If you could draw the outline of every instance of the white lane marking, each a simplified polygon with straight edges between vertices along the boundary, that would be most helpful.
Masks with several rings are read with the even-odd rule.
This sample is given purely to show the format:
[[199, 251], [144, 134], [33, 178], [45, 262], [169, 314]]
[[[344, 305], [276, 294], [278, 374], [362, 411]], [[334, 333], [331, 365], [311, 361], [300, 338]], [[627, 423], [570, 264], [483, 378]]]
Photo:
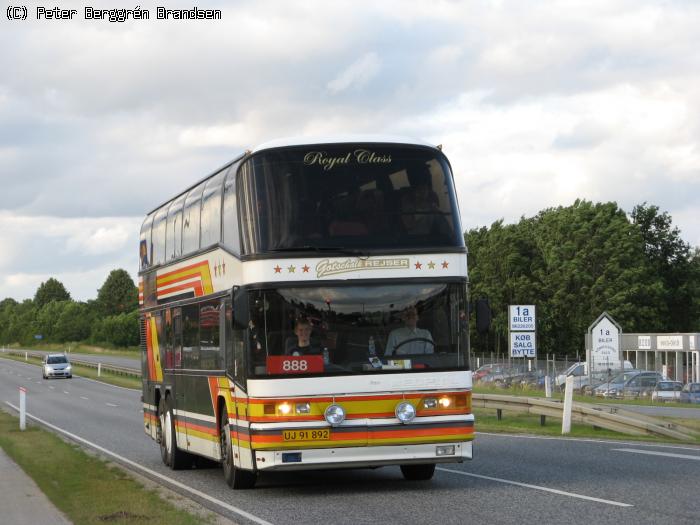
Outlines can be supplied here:
[[614, 440], [608, 440], [588, 438], [571, 438], [551, 436], [542, 436], [515, 434], [498, 433], [476, 432], [477, 435], [512, 438], [528, 439], [551, 440], [573, 442], [593, 443], [609, 445], [628, 445], [642, 447], [650, 447], [700, 451], [700, 447], [685, 446], [653, 443], [637, 442], [630, 442]]
[[80, 396], [81, 399], [85, 400], [89, 400], [89, 398], [84, 396]]
[[[67, 431], [26, 412], [27, 417], [36, 421], [47, 427], [63, 434], [74, 440], [87, 445], [124, 463], [132, 467], [145, 472], [154, 477], [165, 481], [170, 484], [232, 512], [261, 525], [273, 525], [265, 520], [227, 503], [186, 485], [176, 480], [152, 470], [74, 434]], [[7, 401], [5, 403], [19, 413], [19, 408]]]
[[105, 403], [107, 406], [114, 407], [118, 407], [119, 405], [111, 403], [107, 403], [109, 402]]
[[632, 507], [633, 505], [615, 501], [592, 497], [551, 488], [514, 481], [471, 473], [462, 471], [438, 467], [437, 470], [465, 476], [488, 480], [522, 487], [532, 489], [553, 493], [559, 495], [581, 499], [601, 503], [622, 507]]
[[49, 384], [49, 389], [55, 390], [54, 389], [56, 388], [54, 386], [50, 386]]
[[69, 392], [64, 390], [63, 393], [67, 395], [71, 394]]
[[75, 376], [85, 381], [90, 381], [99, 384], [109, 386], [111, 387], [129, 391], [132, 392], [137, 392], [141, 391], [141, 388], [129, 388], [111, 384], [106, 382], [95, 380], [91, 378], [80, 376]]
[[663, 452], [652, 451], [632, 449], [624, 449], [611, 449], [614, 451], [633, 453], [639, 454], [659, 456], [675, 458], [695, 460], [700, 461], [700, 456], [696, 456], [685, 454], [679, 454]]

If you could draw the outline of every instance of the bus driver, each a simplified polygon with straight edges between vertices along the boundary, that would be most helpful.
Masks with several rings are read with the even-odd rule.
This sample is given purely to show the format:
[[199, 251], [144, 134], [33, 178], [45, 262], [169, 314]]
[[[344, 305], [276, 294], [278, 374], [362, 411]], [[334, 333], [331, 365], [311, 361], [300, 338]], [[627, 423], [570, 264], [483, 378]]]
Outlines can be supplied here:
[[385, 356], [411, 354], [430, 354], [434, 353], [434, 343], [431, 334], [428, 330], [417, 327], [418, 313], [414, 306], [410, 306], [403, 312], [402, 316], [405, 326], [392, 330], [388, 338]]

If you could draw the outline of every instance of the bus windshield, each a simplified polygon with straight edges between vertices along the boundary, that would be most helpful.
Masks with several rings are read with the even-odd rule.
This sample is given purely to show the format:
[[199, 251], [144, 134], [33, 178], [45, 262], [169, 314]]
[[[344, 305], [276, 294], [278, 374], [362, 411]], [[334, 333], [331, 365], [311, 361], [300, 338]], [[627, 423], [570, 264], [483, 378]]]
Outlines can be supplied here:
[[450, 370], [468, 369], [465, 287], [463, 283], [431, 283], [427, 284], [392, 284], [365, 286], [294, 287], [248, 291], [247, 299], [250, 316], [245, 336], [251, 375], [255, 377], [278, 376], [287, 372], [304, 372], [299, 370], [283, 370], [277, 364], [287, 356], [311, 355], [317, 366], [307, 372], [318, 374], [354, 374]]
[[255, 155], [241, 167], [238, 180], [243, 254], [298, 250], [369, 249], [443, 247], [464, 247], [449, 164], [443, 156], [428, 148], [376, 144], [358, 145], [338, 144], [267, 150]]

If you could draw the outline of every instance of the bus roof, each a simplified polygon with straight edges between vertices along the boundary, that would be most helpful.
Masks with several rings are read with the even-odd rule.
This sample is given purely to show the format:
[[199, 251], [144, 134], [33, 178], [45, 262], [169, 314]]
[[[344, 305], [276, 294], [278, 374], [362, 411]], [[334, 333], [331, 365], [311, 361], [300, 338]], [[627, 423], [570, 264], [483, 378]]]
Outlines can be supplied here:
[[427, 142], [403, 136], [384, 135], [345, 134], [347, 135], [313, 136], [314, 137], [302, 136], [283, 138], [272, 140], [259, 145], [252, 149], [250, 153], [256, 153], [264, 150], [281, 147], [326, 144], [359, 143], [385, 143], [394, 144], [417, 145], [423, 146], [431, 148], [436, 148], [436, 146]]

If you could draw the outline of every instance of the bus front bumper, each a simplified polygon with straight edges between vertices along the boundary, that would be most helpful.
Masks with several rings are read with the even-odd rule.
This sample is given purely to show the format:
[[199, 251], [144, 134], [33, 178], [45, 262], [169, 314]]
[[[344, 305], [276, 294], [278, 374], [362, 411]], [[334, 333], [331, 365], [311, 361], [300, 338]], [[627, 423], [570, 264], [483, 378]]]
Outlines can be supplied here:
[[376, 467], [390, 465], [423, 464], [432, 463], [460, 463], [473, 457], [472, 441], [462, 442], [385, 446], [331, 448], [254, 451], [256, 468], [260, 471], [353, 468]]

